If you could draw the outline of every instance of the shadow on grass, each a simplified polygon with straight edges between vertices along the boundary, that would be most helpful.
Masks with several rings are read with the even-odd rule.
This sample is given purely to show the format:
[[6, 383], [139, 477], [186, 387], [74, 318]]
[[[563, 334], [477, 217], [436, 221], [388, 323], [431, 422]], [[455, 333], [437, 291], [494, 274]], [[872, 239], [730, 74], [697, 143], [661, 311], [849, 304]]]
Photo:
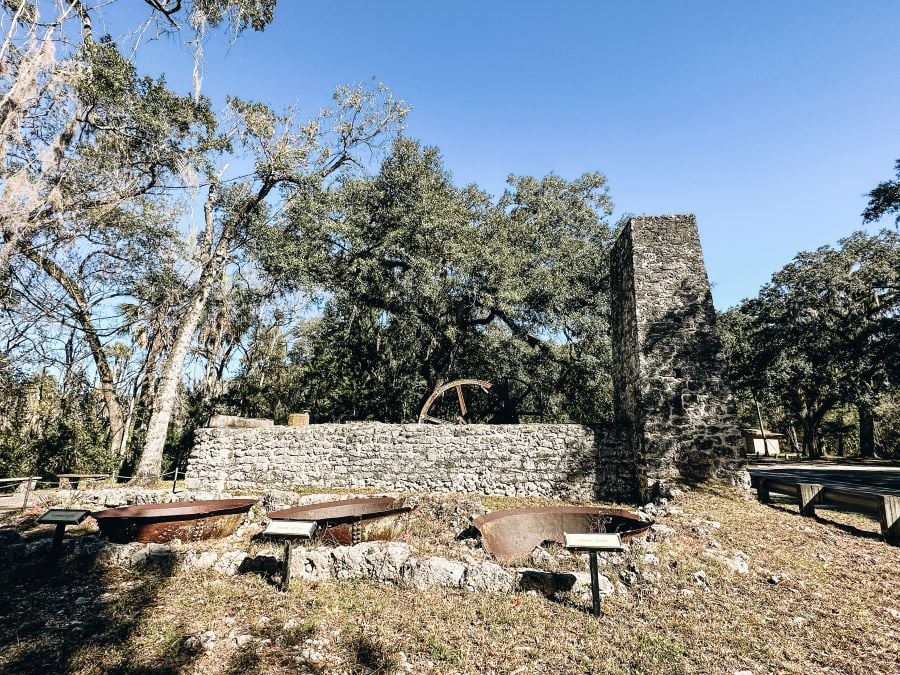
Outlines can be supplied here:
[[[851, 524], [844, 523], [826, 518], [821, 515], [824, 507], [817, 507], [816, 515], [810, 518], [818, 523], [831, 526], [857, 537], [881, 541], [883, 538], [880, 532], [875, 532], [859, 528]], [[803, 518], [809, 518], [800, 515], [796, 504], [792, 504], [788, 502], [782, 503], [773, 502], [766, 504], [771, 508], [778, 510], [785, 513]], [[877, 528], [878, 522], [874, 519], [873, 521]]]
[[43, 553], [29, 556], [24, 553], [12, 556], [6, 551], [4, 564], [0, 565], [0, 673], [21, 675], [84, 672], [165, 674], [178, 672], [195, 658], [183, 649], [181, 635], [176, 635], [147, 651], [137, 648], [133, 639], [146, 615], [169, 585], [175, 562], [170, 558], [149, 564], [141, 571], [106, 569], [97, 559], [104, 543], [94, 537], [91, 545], [79, 546], [67, 537], [66, 555], [52, 568], [47, 567]]

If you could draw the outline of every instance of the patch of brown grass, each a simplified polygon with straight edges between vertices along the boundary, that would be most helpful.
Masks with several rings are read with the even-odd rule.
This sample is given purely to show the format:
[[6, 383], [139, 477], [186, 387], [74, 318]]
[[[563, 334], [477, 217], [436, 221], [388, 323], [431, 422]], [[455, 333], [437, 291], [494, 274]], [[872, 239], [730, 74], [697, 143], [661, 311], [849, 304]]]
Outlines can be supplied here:
[[[604, 600], [604, 617], [592, 618], [583, 603], [528, 594], [494, 596], [435, 590], [425, 592], [362, 581], [307, 583], [297, 580], [285, 594], [254, 574], [228, 578], [204, 571], [157, 570], [144, 573], [102, 569], [86, 561], [62, 572], [50, 582], [0, 569], [0, 671], [28, 673], [173, 672], [195, 673], [394, 672], [485, 673], [731, 673], [742, 670], [764, 673], [899, 673], [900, 550], [877, 539], [877, 523], [854, 515], [822, 512], [822, 519], [802, 518], [792, 504], [761, 505], [749, 494], [720, 488], [690, 491], [675, 504], [683, 512], [660, 519], [677, 531], [668, 541], [652, 546], [660, 564], [645, 567], [660, 572], [659, 582], [646, 581]], [[407, 533], [433, 539], [436, 551], [443, 545], [442, 518], [422, 511]], [[733, 572], [707, 552], [746, 553], [749, 573]], [[217, 636], [210, 649], [190, 650], [188, 638], [211, 631]], [[523, 501], [482, 497], [481, 503], [492, 509], [522, 505]], [[635, 546], [624, 560], [642, 566], [643, 547]], [[709, 587], [698, 585], [690, 576], [701, 569], [708, 577]], [[607, 563], [602, 571], [615, 581], [620, 567]]]

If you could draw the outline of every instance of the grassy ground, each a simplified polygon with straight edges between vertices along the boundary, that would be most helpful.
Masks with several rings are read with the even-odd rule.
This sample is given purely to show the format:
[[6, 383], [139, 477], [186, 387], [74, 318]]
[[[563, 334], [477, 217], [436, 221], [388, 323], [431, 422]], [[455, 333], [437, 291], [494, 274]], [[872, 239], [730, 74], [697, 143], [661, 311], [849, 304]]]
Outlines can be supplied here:
[[[212, 572], [159, 568], [142, 572], [105, 568], [89, 558], [70, 560], [54, 577], [44, 578], [34, 562], [0, 568], [0, 673], [329, 673], [333, 672], [548, 673], [867, 673], [900, 673], [900, 547], [886, 546], [877, 536], [877, 523], [857, 516], [823, 511], [823, 521], [799, 517], [794, 506], [760, 506], [751, 495], [724, 488], [691, 491], [674, 504], [682, 511], [660, 519], [677, 532], [653, 548], [659, 580], [646, 580], [605, 600], [605, 616], [595, 620], [581, 601], [554, 601], [539, 595], [486, 596], [452, 591], [417, 591], [366, 582], [294, 583], [289, 593], [281, 593], [260, 576], [221, 577]], [[746, 553], [750, 571], [744, 574], [728, 569], [717, 558]], [[436, 529], [435, 519], [425, 512], [409, 531], [426, 536]], [[517, 505], [507, 500], [483, 500], [489, 509]], [[19, 520], [18, 527], [28, 536], [45, 535]], [[709, 585], [700, 584], [691, 576], [704, 570]], [[632, 558], [640, 566], [643, 559], [636, 549]], [[608, 567], [604, 572], [614, 579], [617, 570]]]

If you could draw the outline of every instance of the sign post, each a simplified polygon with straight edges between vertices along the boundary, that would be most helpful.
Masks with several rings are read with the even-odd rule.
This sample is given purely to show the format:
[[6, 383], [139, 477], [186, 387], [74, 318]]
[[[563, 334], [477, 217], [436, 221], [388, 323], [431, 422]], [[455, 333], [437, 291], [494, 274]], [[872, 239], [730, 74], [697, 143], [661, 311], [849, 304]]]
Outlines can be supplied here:
[[616, 552], [624, 550], [620, 535], [616, 533], [564, 533], [564, 547], [569, 550], [589, 553], [589, 562], [591, 582], [592, 612], [597, 617], [602, 616], [602, 609], [599, 590], [598, 552]]
[[293, 539], [301, 538], [310, 539], [316, 530], [317, 525], [316, 521], [272, 520], [261, 535], [265, 537], [284, 540], [284, 550], [280, 591], [287, 591], [289, 586]]
[[86, 519], [90, 512], [86, 510], [74, 509], [50, 509], [37, 519], [37, 522], [43, 524], [54, 524], [56, 525], [50, 550], [48, 554], [47, 563], [48, 567], [55, 565], [60, 556], [62, 548], [62, 543], [66, 526], [79, 524]]

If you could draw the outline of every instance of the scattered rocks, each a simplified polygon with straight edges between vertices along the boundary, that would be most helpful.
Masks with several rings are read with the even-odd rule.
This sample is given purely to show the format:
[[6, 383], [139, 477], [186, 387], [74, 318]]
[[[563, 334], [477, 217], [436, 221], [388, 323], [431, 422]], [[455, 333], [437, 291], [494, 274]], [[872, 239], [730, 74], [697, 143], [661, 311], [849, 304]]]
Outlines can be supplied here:
[[684, 491], [672, 485], [666, 484], [663, 488], [662, 492], [664, 497], [668, 497], [670, 499], [677, 499], [684, 495]]
[[692, 573], [690, 576], [691, 581], [697, 585], [708, 589], [710, 585], [708, 577], [705, 571], [700, 570]]
[[213, 630], [189, 636], [185, 639], [184, 646], [189, 652], [198, 653], [202, 651], [208, 651], [213, 649], [218, 638], [217, 634]]
[[656, 566], [660, 564], [660, 558], [656, 554], [652, 553], [647, 553], [642, 556], [642, 561], [644, 565], [652, 566]]
[[717, 548], [708, 548], [703, 553], [704, 557], [710, 558], [718, 562], [731, 571], [740, 574], [747, 574], [749, 571], [749, 557], [745, 552], [738, 550], [731, 555]]
[[657, 542], [664, 541], [675, 533], [675, 529], [664, 524], [660, 523], [654, 523], [650, 528], [650, 532], [647, 537], [648, 540]]
[[190, 551], [185, 554], [181, 560], [180, 567], [183, 569], [210, 569], [215, 565], [219, 557], [218, 553], [213, 551], [197, 552]]
[[531, 558], [532, 564], [539, 568], [548, 569], [555, 569], [557, 565], [557, 562], [553, 555], [552, 555], [542, 547], [537, 547], [532, 551]]
[[623, 569], [619, 571], [619, 577], [623, 584], [627, 587], [632, 587], [637, 585], [639, 580], [639, 575], [635, 570], [629, 569]]
[[690, 523], [693, 533], [703, 537], [711, 536], [712, 530], [717, 530], [721, 528], [721, 523], [717, 521], [707, 520], [699, 518], [695, 518], [690, 521]]

